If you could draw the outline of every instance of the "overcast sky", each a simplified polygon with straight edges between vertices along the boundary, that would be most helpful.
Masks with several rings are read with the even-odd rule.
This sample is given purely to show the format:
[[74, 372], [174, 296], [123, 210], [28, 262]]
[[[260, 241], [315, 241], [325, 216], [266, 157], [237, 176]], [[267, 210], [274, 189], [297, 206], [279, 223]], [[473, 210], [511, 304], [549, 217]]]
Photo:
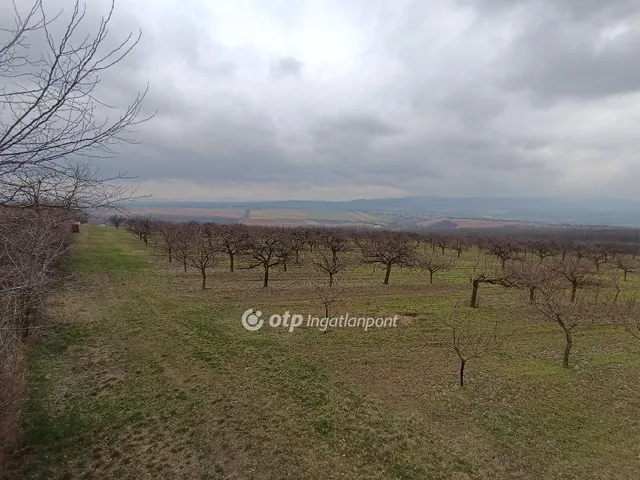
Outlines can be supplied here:
[[[123, 106], [149, 83], [150, 91], [144, 108], [159, 113], [136, 133], [141, 145], [124, 147], [107, 169], [125, 169], [138, 176], [142, 191], [163, 199], [208, 200], [307, 199], [342, 199], [430, 194], [457, 196], [486, 195], [586, 195], [640, 198], [640, 1], [631, 0], [118, 0], [110, 34], [114, 40], [141, 28], [143, 39], [129, 58], [106, 74], [102, 86], [106, 98]], [[105, 0], [88, 1], [88, 14], [99, 17], [110, 3]], [[68, 4], [66, 0], [44, 0], [50, 8]], [[5, 15], [10, 0], [0, 0]]]

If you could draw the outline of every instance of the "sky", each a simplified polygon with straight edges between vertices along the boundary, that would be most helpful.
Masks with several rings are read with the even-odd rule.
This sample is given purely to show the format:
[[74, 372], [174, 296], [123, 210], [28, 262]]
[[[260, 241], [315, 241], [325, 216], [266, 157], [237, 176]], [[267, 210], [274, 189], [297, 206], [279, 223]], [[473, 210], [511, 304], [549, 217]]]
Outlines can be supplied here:
[[[142, 31], [142, 40], [125, 60], [103, 73], [99, 98], [114, 107], [123, 107], [149, 85], [143, 113], [157, 112], [154, 118], [137, 128], [133, 136], [140, 144], [119, 146], [117, 157], [99, 163], [105, 174], [126, 170], [137, 179], [140, 194], [153, 194], [157, 200], [338, 200], [416, 195], [477, 196], [607, 196], [640, 200], [640, 1], [630, 0], [117, 0], [109, 34], [111, 43], [125, 38], [131, 32]], [[109, 9], [109, 0], [87, 1], [87, 27]], [[64, 10], [61, 20], [71, 11], [69, 0], [44, 0], [48, 11]], [[9, 18], [11, 0], [0, 0], [0, 17]]]

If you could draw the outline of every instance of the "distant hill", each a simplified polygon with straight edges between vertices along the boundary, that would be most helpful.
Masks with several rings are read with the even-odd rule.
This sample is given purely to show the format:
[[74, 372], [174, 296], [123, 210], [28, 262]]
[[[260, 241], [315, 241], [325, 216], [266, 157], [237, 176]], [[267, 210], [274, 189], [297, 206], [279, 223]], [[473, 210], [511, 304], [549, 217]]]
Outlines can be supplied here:
[[239, 222], [260, 223], [254, 216], [262, 217], [268, 224], [278, 223], [278, 219], [296, 217], [299, 224], [312, 224], [316, 221], [342, 223], [347, 222], [371, 224], [388, 223], [387, 215], [429, 218], [459, 218], [523, 222], [640, 227], [640, 202], [628, 200], [605, 198], [492, 197], [464, 197], [413, 196], [401, 198], [360, 199], [349, 201], [280, 201], [248, 202], [197, 202], [149, 201], [132, 204], [134, 211], [164, 211], [167, 216], [187, 217], [198, 220], [214, 217], [218, 221], [227, 218], [237, 218]]

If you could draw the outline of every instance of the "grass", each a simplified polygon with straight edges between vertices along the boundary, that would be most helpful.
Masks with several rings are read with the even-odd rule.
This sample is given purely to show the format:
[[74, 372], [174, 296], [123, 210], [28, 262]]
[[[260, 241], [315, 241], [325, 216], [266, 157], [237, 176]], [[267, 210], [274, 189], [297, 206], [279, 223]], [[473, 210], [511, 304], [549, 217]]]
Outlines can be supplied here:
[[[29, 350], [29, 402], [24, 415], [24, 438], [4, 477], [19, 479], [93, 478], [304, 479], [628, 479], [640, 477], [640, 342], [612, 327], [585, 329], [576, 335], [571, 370], [561, 368], [562, 335], [559, 329], [543, 322], [526, 304], [526, 292], [481, 286], [481, 307], [471, 313], [479, 321], [499, 318], [516, 332], [502, 350], [468, 364], [467, 388], [458, 388], [456, 355], [447, 349], [442, 323], [456, 302], [465, 303], [470, 292], [467, 270], [472, 254], [465, 254], [455, 270], [436, 275], [434, 285], [428, 285], [428, 275], [400, 268], [392, 270], [391, 285], [381, 286], [383, 272], [369, 266], [352, 269], [339, 280], [346, 293], [333, 311], [370, 316], [401, 314], [401, 326], [392, 330], [330, 329], [323, 333], [314, 329], [244, 331], [239, 318], [247, 308], [259, 308], [268, 315], [286, 310], [317, 315], [323, 311], [314, 291], [315, 271], [300, 267], [274, 272], [270, 289], [262, 289], [259, 271], [227, 272], [224, 258], [209, 281], [210, 288], [200, 292], [198, 273], [170, 263], [123, 231], [102, 227], [83, 227], [71, 260], [71, 277], [52, 301], [47, 326]], [[634, 274], [625, 287], [636, 291], [640, 281]]]

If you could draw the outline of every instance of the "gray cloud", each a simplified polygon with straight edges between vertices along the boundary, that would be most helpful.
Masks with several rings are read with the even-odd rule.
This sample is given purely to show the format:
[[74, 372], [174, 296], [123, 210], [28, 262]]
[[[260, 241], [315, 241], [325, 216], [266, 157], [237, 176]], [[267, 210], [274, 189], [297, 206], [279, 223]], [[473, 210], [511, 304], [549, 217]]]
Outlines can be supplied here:
[[277, 60], [271, 67], [271, 72], [272, 76], [276, 78], [283, 77], [289, 75], [296, 77], [300, 77], [302, 70], [304, 66], [304, 63], [294, 58], [290, 57], [284, 57]]
[[629, 94], [640, 90], [640, 5], [634, 0], [601, 1], [597, 0], [525, 0], [518, 2], [503, 0], [463, 0], [462, 4], [473, 5], [481, 16], [507, 15], [514, 21], [515, 33], [500, 66], [502, 86], [529, 92], [535, 101], [543, 104], [564, 99], [584, 100], [597, 99], [609, 95]]
[[[588, 194], [596, 191], [637, 198], [637, 118], [640, 100], [640, 5], [634, 0], [544, 0], [352, 1], [326, 0], [225, 2], [198, 0], [142, 0], [138, 2], [118, 1], [110, 35], [115, 42], [141, 27], [144, 37], [128, 59], [104, 74], [99, 98], [121, 107], [149, 83], [145, 110], [159, 113], [135, 134], [141, 145], [122, 145], [118, 157], [99, 163], [104, 172], [126, 170], [137, 175], [143, 190], [163, 198], [346, 198], [427, 193], [453, 195]], [[94, 24], [110, 2], [99, 0], [88, 5], [88, 26]], [[51, 8], [69, 4], [68, 0], [47, 0]], [[1, 12], [12, 2], [0, 0]]]

